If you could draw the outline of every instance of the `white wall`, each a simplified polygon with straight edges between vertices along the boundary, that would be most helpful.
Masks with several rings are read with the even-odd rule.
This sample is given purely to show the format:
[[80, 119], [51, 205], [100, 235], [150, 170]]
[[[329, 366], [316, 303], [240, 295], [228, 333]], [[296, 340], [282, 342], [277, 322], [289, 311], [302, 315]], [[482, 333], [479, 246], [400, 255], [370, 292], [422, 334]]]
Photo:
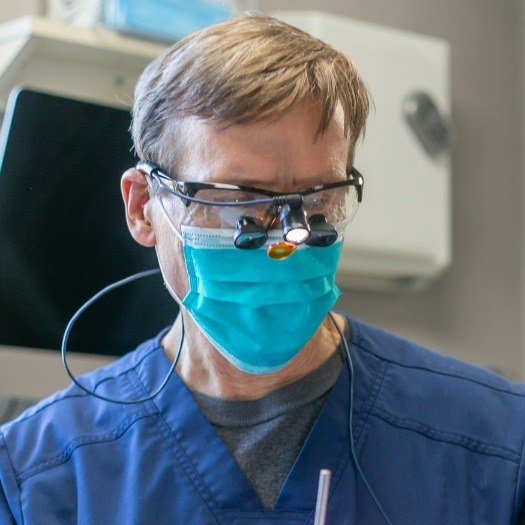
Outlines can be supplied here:
[[45, 0], [0, 0], [0, 22], [7, 21], [17, 17], [29, 15], [37, 15], [43, 12], [45, 5]]

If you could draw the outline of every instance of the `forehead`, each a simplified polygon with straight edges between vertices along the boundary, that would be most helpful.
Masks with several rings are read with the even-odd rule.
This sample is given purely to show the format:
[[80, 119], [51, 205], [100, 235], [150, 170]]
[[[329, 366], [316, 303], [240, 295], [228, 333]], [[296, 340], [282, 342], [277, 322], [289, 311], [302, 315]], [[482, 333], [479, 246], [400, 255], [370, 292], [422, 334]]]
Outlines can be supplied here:
[[177, 126], [177, 133], [181, 143], [181, 154], [178, 164], [172, 171], [179, 179], [203, 182], [220, 182], [268, 188], [277, 190], [329, 182], [344, 179], [349, 150], [350, 139], [344, 135], [343, 112], [339, 106], [325, 132], [316, 136], [321, 116], [319, 107], [313, 103], [303, 102], [297, 104], [281, 117], [271, 121], [229, 125], [192, 118], [187, 118]]

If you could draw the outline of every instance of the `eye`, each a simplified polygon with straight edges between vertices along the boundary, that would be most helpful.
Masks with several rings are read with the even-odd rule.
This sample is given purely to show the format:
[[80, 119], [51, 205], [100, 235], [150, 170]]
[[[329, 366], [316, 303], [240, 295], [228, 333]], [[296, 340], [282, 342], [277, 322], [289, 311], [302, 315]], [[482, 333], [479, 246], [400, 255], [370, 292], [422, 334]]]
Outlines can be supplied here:
[[325, 200], [322, 195], [318, 195], [314, 194], [311, 199], [310, 202], [311, 206], [314, 207], [321, 207], [325, 205], [326, 204]]

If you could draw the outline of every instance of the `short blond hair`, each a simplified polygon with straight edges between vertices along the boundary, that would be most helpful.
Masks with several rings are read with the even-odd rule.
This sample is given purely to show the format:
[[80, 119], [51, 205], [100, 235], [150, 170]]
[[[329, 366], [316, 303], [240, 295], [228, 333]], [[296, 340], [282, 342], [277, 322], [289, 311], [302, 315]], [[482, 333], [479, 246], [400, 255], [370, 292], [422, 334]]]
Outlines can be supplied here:
[[317, 136], [325, 131], [339, 102], [344, 113], [344, 132], [350, 135], [349, 165], [353, 164], [353, 153], [357, 139], [364, 132], [370, 104], [370, 94], [353, 61], [349, 56], [303, 31], [272, 17], [249, 14], [204, 29], [187, 37], [170, 47], [147, 67], [137, 82], [133, 107], [131, 131], [136, 152], [139, 157], [169, 169], [176, 160], [176, 123], [185, 117], [194, 116], [211, 121], [238, 124], [275, 119], [300, 101], [311, 97], [320, 103], [321, 113]]

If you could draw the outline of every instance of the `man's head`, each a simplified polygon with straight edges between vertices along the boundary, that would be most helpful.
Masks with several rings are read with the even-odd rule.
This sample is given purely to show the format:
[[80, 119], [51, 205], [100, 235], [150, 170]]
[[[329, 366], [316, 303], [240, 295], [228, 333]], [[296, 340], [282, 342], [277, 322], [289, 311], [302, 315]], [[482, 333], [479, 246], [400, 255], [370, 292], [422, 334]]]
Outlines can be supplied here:
[[[220, 182], [261, 188], [281, 192], [291, 192], [322, 184], [345, 180], [348, 168], [352, 165], [355, 143], [364, 129], [369, 107], [369, 94], [352, 60], [346, 55], [305, 33], [278, 20], [264, 16], [244, 16], [203, 30], [177, 43], [149, 65], [137, 83], [133, 113], [132, 133], [136, 151], [140, 158], [157, 165], [175, 180], [199, 182]], [[181, 246], [174, 238], [142, 175], [137, 170], [124, 174], [122, 187], [130, 230], [136, 240], [147, 247], [156, 245], [166, 280], [180, 299], [189, 290]], [[182, 215], [191, 211], [175, 199]]]
[[242, 124], [276, 119], [300, 101], [311, 98], [319, 102], [320, 118], [316, 131], [317, 135], [325, 131], [339, 103], [343, 114], [345, 134], [349, 137], [348, 164], [352, 164], [355, 143], [364, 129], [369, 107], [369, 95], [354, 63], [348, 56], [306, 33], [274, 18], [259, 15], [240, 17], [205, 29], [186, 38], [169, 48], [146, 68], [136, 86], [133, 113], [132, 134], [137, 155], [168, 170], [174, 169], [188, 147], [178, 125], [185, 117], [192, 116], [208, 122], [227, 124]]

